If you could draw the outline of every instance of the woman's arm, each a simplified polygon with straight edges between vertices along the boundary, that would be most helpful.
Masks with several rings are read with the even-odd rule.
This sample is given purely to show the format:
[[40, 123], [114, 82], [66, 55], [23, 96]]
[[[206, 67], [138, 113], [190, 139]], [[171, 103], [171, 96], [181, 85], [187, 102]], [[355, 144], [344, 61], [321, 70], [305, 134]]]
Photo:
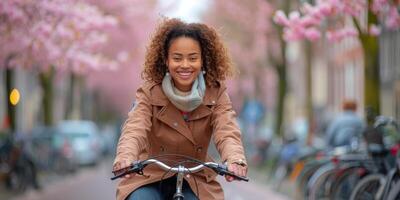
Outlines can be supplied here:
[[128, 117], [123, 126], [121, 135], [118, 143], [116, 157], [114, 163], [115, 164], [118, 162], [132, 162], [139, 159], [139, 154], [142, 150], [146, 148], [148, 144], [147, 135], [151, 128], [151, 117], [152, 113], [150, 101], [149, 97], [145, 93], [142, 88], [138, 88], [136, 95], [136, 100], [135, 105], [132, 109], [128, 114]]
[[242, 165], [246, 165], [246, 161], [243, 147], [241, 139], [241, 133], [238, 125], [236, 119], [236, 114], [232, 107], [232, 104], [227, 93], [226, 94], [226, 89], [221, 89], [223, 90], [220, 94], [216, 103], [212, 121], [213, 129], [213, 139], [216, 146], [221, 156], [223, 162], [232, 163], [237, 163]]

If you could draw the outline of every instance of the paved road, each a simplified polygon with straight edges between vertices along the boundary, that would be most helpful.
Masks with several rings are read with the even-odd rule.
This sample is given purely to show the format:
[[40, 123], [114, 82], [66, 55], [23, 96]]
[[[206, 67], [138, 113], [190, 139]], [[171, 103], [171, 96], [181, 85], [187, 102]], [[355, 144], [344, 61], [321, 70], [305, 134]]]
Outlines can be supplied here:
[[[51, 184], [46, 186], [41, 192], [30, 191], [23, 195], [10, 200], [94, 200], [115, 199], [114, 193], [115, 195], [116, 182], [108, 181], [110, 174], [109, 172], [111, 163], [104, 163], [95, 168], [90, 168], [84, 169], [72, 176], [68, 177], [63, 180], [58, 180]], [[254, 182], [236, 182], [228, 183], [221, 179], [225, 192], [226, 198], [228, 200], [258, 200], [262, 199], [275, 200], [287, 200], [287, 198], [279, 194], [277, 194], [267, 187], [262, 185], [258, 185]]]

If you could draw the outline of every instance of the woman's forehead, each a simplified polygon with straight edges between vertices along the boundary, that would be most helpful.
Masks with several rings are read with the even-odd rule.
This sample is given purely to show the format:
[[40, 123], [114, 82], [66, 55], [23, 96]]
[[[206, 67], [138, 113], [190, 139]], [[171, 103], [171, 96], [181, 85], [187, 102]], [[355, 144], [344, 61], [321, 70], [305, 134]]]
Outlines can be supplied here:
[[169, 49], [170, 53], [179, 53], [192, 54], [199, 53], [201, 52], [200, 43], [194, 39], [189, 37], [178, 37], [172, 41]]

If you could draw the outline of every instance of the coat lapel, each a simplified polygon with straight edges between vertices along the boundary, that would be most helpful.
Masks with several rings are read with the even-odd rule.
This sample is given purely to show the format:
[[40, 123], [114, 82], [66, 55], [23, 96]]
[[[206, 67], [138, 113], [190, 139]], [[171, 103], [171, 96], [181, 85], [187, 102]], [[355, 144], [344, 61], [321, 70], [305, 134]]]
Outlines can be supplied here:
[[209, 115], [213, 112], [212, 111], [209, 107], [204, 104], [202, 104], [192, 112], [189, 117], [189, 121], [192, 121], [200, 119]]
[[175, 130], [186, 138], [194, 144], [196, 144], [190, 130], [185, 123], [185, 122], [181, 113], [168, 99], [162, 90], [162, 89], [161, 85], [157, 85], [151, 89], [151, 101], [152, 105], [158, 106], [162, 106], [162, 107], [155, 117], [162, 122], [166, 124]]
[[187, 126], [184, 121], [181, 113], [180, 112], [172, 103], [168, 103], [164, 108], [160, 110], [156, 117], [161, 121], [169, 126], [174, 129], [185, 137], [194, 144], [196, 144], [190, 130]]

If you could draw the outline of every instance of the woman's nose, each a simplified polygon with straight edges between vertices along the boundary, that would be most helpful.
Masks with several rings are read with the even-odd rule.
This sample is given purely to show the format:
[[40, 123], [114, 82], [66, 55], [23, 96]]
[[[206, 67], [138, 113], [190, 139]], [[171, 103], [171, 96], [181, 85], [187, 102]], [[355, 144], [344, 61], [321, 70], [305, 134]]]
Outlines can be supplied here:
[[183, 65], [181, 66], [185, 68], [190, 66], [189, 63], [190, 62], [186, 59], [184, 59], [182, 64]]

